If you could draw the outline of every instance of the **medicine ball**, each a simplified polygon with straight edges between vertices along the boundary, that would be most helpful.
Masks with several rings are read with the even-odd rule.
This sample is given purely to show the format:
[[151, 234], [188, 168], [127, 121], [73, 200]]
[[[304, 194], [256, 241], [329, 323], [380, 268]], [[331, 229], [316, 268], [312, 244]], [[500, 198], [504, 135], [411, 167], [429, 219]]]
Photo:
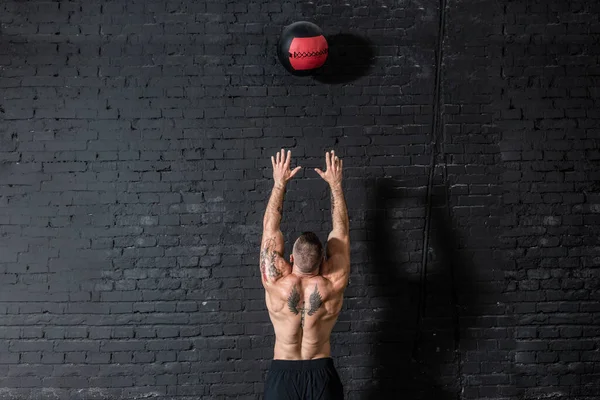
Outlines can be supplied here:
[[287, 26], [282, 33], [278, 45], [278, 56], [280, 61], [289, 72], [295, 75], [304, 76], [309, 75], [316, 69], [320, 67], [325, 63], [328, 53], [328, 44], [320, 28], [316, 25], [312, 23], [304, 21], [300, 21]]

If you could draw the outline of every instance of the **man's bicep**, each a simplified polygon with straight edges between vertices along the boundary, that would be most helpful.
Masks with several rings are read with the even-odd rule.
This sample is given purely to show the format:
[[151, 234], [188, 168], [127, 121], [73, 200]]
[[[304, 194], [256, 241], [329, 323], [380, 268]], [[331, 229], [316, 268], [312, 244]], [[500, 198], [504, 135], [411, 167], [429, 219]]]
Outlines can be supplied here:
[[279, 231], [264, 231], [262, 236], [260, 255], [260, 266], [261, 276], [263, 283], [271, 283], [282, 277], [287, 272], [285, 262], [283, 258], [284, 244], [283, 234]]

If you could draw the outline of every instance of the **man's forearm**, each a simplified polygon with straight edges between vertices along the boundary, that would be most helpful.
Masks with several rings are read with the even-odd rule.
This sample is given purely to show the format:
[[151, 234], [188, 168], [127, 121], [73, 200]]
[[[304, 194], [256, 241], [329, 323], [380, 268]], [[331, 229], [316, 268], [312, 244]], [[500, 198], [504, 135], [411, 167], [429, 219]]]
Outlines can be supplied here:
[[331, 192], [331, 208], [333, 227], [333, 231], [345, 234], [349, 234], [349, 222], [347, 208], [341, 184], [337, 185], [330, 186]]
[[285, 184], [275, 184], [272, 191], [265, 213], [263, 224], [263, 228], [271, 230], [279, 230], [282, 217], [283, 207], [283, 202], [285, 191]]

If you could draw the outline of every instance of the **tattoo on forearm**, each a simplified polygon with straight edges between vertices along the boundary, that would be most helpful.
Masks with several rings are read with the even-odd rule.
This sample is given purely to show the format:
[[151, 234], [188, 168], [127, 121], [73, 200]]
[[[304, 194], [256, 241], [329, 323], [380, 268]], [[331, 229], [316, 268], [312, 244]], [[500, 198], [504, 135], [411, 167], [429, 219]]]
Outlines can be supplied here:
[[336, 206], [335, 202], [335, 198], [333, 190], [331, 192], [331, 210], [332, 218], [334, 217], [335, 213], [335, 206]]
[[274, 248], [275, 240], [272, 238], [267, 241], [265, 246], [261, 252], [260, 269], [264, 280], [273, 279], [277, 279], [282, 276], [282, 272], [278, 268], [276, 263], [277, 259], [277, 254]]
[[277, 207], [277, 211], [279, 212], [282, 217], [283, 215], [283, 196], [285, 195], [286, 191], [285, 185], [282, 190], [283, 192], [282, 198], [281, 199], [282, 201], [278, 203]]
[[281, 187], [276, 187], [273, 188], [265, 213], [265, 220], [269, 220], [273, 221], [278, 225], [283, 215], [283, 201], [286, 189], [285, 186]]
[[301, 314], [301, 327], [304, 327], [305, 317], [307, 313], [310, 316], [314, 315], [317, 311], [323, 304], [321, 295], [319, 293], [317, 285], [315, 285], [315, 290], [310, 296], [309, 301], [310, 305], [310, 309], [307, 309], [303, 300], [301, 300], [301, 296], [296, 285], [292, 289], [287, 301], [288, 307], [291, 312], [296, 315]]

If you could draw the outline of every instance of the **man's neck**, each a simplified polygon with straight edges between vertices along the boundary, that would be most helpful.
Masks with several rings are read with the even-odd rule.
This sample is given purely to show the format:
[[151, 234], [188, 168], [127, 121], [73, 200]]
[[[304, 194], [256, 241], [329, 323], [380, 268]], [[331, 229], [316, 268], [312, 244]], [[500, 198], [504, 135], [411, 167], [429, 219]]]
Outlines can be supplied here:
[[291, 273], [301, 278], [309, 278], [317, 276], [321, 273], [319, 272], [321, 271], [317, 270], [314, 272], [306, 273], [299, 270], [294, 266]]

